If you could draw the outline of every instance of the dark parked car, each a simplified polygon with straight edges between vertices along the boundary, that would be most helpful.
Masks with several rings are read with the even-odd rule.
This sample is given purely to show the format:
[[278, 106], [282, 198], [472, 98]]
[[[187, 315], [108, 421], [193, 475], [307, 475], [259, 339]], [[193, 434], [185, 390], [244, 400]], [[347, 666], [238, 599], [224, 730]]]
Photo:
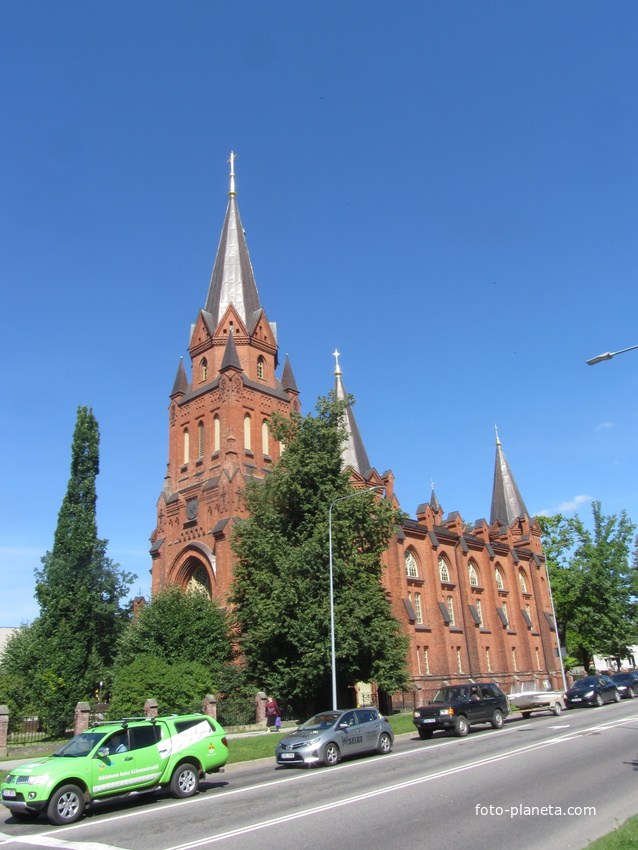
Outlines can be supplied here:
[[417, 708], [413, 713], [413, 722], [421, 739], [430, 739], [436, 729], [445, 729], [461, 737], [468, 734], [470, 726], [479, 723], [489, 723], [496, 729], [503, 727], [504, 718], [510, 712], [507, 698], [494, 683], [473, 683], [471, 684], [445, 687], [438, 690], [431, 702], [425, 706]]
[[621, 698], [618, 688], [611, 678], [605, 675], [594, 675], [575, 681], [570, 689], [565, 694], [564, 701], [567, 709], [584, 706], [601, 706], [607, 702], [619, 702]]
[[612, 676], [612, 680], [616, 685], [620, 694], [621, 698], [633, 699], [638, 693], [638, 672], [634, 671], [635, 672], [623, 673], [618, 673]]

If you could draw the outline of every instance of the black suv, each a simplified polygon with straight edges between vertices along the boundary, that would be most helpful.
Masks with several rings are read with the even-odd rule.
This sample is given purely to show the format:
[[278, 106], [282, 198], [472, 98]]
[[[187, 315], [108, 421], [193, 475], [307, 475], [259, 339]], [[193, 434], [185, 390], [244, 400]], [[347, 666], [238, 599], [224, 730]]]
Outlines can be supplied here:
[[460, 737], [467, 735], [471, 724], [490, 723], [496, 730], [503, 726], [504, 719], [509, 713], [509, 705], [506, 695], [493, 683], [472, 683], [470, 684], [445, 687], [438, 690], [433, 699], [428, 705], [415, 709], [412, 717], [420, 738], [429, 740], [436, 729], [445, 729]]

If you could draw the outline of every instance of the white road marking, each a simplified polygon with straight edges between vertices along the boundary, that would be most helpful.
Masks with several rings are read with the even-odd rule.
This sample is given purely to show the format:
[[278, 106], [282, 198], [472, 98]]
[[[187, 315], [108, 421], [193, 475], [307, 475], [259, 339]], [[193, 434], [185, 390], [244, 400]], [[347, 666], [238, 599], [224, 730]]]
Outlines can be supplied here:
[[36, 834], [25, 836], [12, 836], [4, 833], [0, 833], [0, 839], [2, 843], [17, 843], [55, 848], [59, 848], [59, 850], [123, 850], [121, 848], [98, 842], [78, 842], [61, 840], [45, 834]]

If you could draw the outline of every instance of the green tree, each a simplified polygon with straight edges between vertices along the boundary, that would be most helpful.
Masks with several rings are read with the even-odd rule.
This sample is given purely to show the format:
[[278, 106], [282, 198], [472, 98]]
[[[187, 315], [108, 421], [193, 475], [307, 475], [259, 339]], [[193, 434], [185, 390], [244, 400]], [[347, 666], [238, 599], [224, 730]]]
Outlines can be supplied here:
[[[264, 482], [249, 482], [244, 495], [250, 518], [237, 524], [232, 543], [237, 559], [232, 595], [241, 636], [240, 643], [253, 681], [292, 705], [326, 704], [330, 691], [330, 637], [328, 515], [331, 502], [353, 492], [347, 471], [343, 471], [341, 450], [345, 436], [344, 419], [348, 402], [319, 398], [315, 415], [272, 416], [272, 437], [287, 446], [279, 461]], [[391, 692], [405, 685], [407, 640], [393, 614], [382, 581], [381, 555], [402, 516], [388, 501], [365, 495], [335, 504], [332, 515], [336, 646], [338, 681], [341, 691], [359, 681], [375, 681], [379, 687]]]
[[635, 596], [637, 591], [636, 572], [629, 566], [635, 527], [624, 511], [619, 515], [603, 515], [600, 502], [592, 502], [593, 530], [588, 529], [577, 514], [573, 519], [561, 516], [537, 518], [543, 530], [543, 546], [547, 560], [561, 639], [571, 655], [577, 656], [586, 670], [593, 655], [600, 654], [615, 658], [618, 663], [628, 655], [630, 647], [638, 640]]
[[[40, 615], [16, 640], [2, 666], [4, 670], [29, 682], [28, 694], [49, 731], [62, 732], [71, 721], [76, 702], [92, 695], [113, 659], [115, 640], [129, 617], [129, 608], [120, 606], [136, 576], [123, 571], [106, 556], [107, 541], [97, 538], [96, 507], [96, 477], [99, 471], [99, 430], [92, 410], [79, 406], [72, 446], [71, 473], [66, 493], [59, 514], [52, 550], [42, 558], [42, 568], [36, 571], [36, 598], [40, 607]], [[38, 649], [36, 658], [33, 652], [35, 643]]]
[[213, 672], [217, 672], [231, 654], [231, 643], [226, 613], [203, 592], [188, 592], [174, 585], [170, 585], [153, 596], [151, 602], [140, 609], [138, 615], [128, 624], [119, 641], [115, 668], [119, 669], [131, 663], [141, 654], [153, 655], [171, 664], [184, 661], [196, 661]]
[[114, 681], [114, 697], [111, 704], [111, 713], [113, 717], [132, 716], [141, 716], [145, 702], [148, 698], [157, 700], [159, 712], [163, 714], [201, 712], [205, 695], [214, 691], [214, 673], [203, 664], [195, 661], [176, 661], [172, 663], [161, 657], [151, 654], [139, 655], [134, 661], [116, 670]]

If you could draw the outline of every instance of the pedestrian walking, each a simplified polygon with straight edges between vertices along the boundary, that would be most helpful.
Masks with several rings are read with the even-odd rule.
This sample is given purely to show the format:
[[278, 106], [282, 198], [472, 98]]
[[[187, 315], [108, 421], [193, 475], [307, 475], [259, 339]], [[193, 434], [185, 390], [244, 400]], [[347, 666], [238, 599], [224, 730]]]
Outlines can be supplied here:
[[267, 727], [268, 732], [276, 731], [278, 718], [280, 721], [280, 713], [278, 705], [276, 701], [272, 696], [268, 696], [265, 706], [265, 710]]

